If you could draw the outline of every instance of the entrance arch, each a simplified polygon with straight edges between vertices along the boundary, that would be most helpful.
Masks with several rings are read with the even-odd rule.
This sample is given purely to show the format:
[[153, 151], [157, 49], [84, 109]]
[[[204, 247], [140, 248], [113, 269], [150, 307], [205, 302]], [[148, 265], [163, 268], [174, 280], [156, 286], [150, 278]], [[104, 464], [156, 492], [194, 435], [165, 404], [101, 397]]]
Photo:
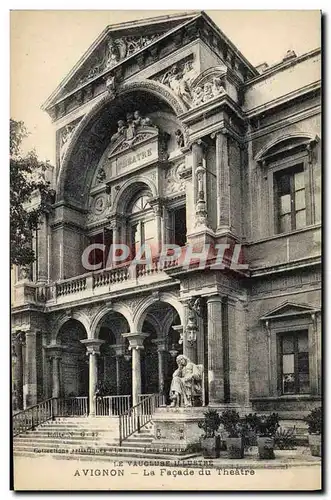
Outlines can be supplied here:
[[130, 359], [125, 355], [127, 351], [126, 342], [122, 335], [130, 331], [130, 327], [129, 320], [120, 312], [113, 309], [108, 310], [102, 315], [98, 313], [98, 322], [94, 321], [95, 329], [95, 338], [105, 341], [100, 348], [100, 354], [98, 358], [98, 382], [102, 389], [104, 396], [119, 395], [130, 395], [132, 389]]
[[110, 141], [111, 136], [117, 131], [117, 122], [125, 116], [127, 112], [133, 112], [138, 108], [142, 116], [153, 115], [153, 120], [157, 121], [160, 114], [167, 113], [178, 122], [177, 128], [181, 128], [181, 123], [176, 119], [179, 115], [187, 110], [185, 105], [174, 92], [164, 85], [157, 82], [147, 81], [145, 82], [134, 82], [126, 84], [119, 88], [114, 100], [107, 94], [99, 100], [89, 112], [78, 124], [75, 129], [62, 159], [57, 184], [57, 201], [70, 201], [81, 208], [87, 208], [88, 202], [88, 196], [93, 178], [98, 164]]
[[77, 320], [73, 319], [68, 319], [60, 328], [56, 340], [58, 345], [61, 346], [60, 375], [59, 385], [60, 389], [60, 395], [64, 397], [88, 396], [89, 380], [89, 372], [88, 359], [86, 355], [86, 348], [80, 341], [88, 338], [87, 333], [83, 324]]
[[181, 320], [179, 312], [168, 302], [160, 300], [151, 302], [143, 311], [141, 316], [137, 323], [142, 332], [150, 334], [144, 341], [144, 349], [142, 352], [142, 360], [141, 364], [142, 376], [142, 393], [161, 393], [167, 397], [169, 393], [172, 376], [175, 366], [175, 357], [182, 352], [182, 345], [180, 341], [180, 331]]

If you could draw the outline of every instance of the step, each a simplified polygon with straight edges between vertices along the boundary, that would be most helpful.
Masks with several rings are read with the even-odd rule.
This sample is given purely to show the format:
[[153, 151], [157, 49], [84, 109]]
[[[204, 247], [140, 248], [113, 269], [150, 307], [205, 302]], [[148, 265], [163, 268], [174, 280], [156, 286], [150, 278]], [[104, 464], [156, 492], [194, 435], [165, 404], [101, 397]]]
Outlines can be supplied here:
[[82, 445], [85, 446], [90, 446], [92, 445], [98, 447], [102, 447], [105, 445], [111, 445], [115, 444], [118, 445], [119, 441], [118, 439], [110, 440], [112, 439], [106, 440], [81, 440], [83, 439], [77, 440], [46, 440], [48, 439], [42, 440], [31, 440], [23, 439], [13, 443], [14, 448], [21, 446], [43, 447], [54, 447], [52, 448], [61, 447], [68, 447], [72, 446], [74, 447]]
[[80, 460], [91, 460], [92, 456], [94, 462], [98, 460], [103, 461], [108, 458], [120, 458], [119, 457], [134, 459], [140, 459], [171, 460], [182, 461], [192, 459], [198, 457], [199, 453], [192, 453], [185, 455], [173, 455], [149, 453], [143, 453], [139, 450], [135, 451], [131, 451], [123, 448], [121, 452], [115, 451], [109, 453], [97, 454], [70, 454], [72, 453], [64, 454], [37, 453], [27, 450], [14, 451], [14, 457], [26, 457], [47, 456], [51, 456], [55, 459]]

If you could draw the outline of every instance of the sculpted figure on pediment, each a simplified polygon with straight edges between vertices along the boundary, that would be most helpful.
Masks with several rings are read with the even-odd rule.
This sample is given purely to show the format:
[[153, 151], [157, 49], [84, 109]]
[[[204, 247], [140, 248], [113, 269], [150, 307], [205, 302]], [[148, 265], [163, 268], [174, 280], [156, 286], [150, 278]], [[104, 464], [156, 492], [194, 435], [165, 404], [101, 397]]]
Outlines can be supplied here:
[[112, 135], [111, 140], [112, 144], [114, 142], [122, 136], [124, 137], [125, 141], [130, 147], [134, 141], [137, 135], [137, 131], [146, 127], [153, 127], [152, 120], [148, 117], [142, 117], [139, 110], [137, 110], [133, 113], [127, 113], [126, 120], [118, 120], [118, 129], [116, 133]]
[[120, 56], [118, 48], [112, 40], [113, 39], [109, 39], [107, 46], [106, 56], [105, 65], [105, 69], [107, 69], [113, 66], [119, 62], [120, 58]]

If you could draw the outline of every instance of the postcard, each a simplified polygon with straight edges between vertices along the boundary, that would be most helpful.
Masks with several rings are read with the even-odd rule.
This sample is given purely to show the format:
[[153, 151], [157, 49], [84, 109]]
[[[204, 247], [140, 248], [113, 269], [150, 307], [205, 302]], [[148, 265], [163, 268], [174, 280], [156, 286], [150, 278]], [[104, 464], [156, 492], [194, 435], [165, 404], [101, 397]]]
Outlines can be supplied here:
[[322, 413], [321, 366], [321, 11], [153, 11], [15, 10], [11, 14], [10, 214], [11, 220], [11, 378], [12, 488], [17, 491], [156, 490], [170, 491], [321, 490]]

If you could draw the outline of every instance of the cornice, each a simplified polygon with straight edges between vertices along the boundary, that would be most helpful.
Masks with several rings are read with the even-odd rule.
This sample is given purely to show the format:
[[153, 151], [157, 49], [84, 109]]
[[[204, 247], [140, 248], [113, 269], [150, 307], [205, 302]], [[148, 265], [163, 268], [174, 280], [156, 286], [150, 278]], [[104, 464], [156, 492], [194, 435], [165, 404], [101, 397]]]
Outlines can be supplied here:
[[255, 77], [249, 80], [245, 83], [245, 87], [249, 87], [262, 80], [267, 79], [275, 73], [285, 70], [292, 66], [294, 66], [299, 63], [307, 59], [312, 58], [321, 53], [321, 48], [316, 48], [311, 51], [295, 58], [291, 59], [287, 61], [282, 61], [272, 66], [264, 72], [259, 74]]
[[316, 115], [321, 113], [321, 105], [317, 105], [307, 110], [301, 111], [299, 113], [295, 113], [286, 118], [282, 118], [275, 123], [261, 127], [257, 130], [253, 132], [247, 133], [245, 137], [245, 142], [248, 142], [263, 136], [267, 135], [292, 124], [296, 123]]
[[259, 278], [273, 274], [283, 273], [305, 268], [321, 266], [321, 257], [309, 257], [303, 259], [295, 260], [288, 263], [280, 264], [263, 268], [250, 268], [250, 278], [254, 279], [255, 278]]
[[250, 110], [244, 111], [244, 116], [247, 118], [251, 118], [256, 116], [262, 113], [264, 113], [272, 108], [276, 107], [293, 100], [299, 98], [308, 93], [315, 92], [321, 88], [321, 80], [317, 80], [317, 81], [288, 93], [268, 102], [254, 108]]

